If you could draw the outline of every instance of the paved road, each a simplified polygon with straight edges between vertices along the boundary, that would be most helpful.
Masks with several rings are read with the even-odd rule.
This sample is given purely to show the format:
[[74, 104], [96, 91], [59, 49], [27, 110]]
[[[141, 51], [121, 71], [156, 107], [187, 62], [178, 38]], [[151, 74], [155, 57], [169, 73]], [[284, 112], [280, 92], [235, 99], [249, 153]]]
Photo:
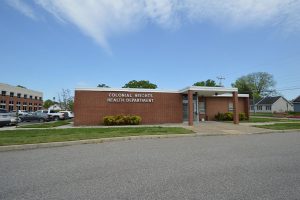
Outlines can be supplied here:
[[231, 200], [238, 199], [286, 199], [293, 200], [300, 199], [300, 133], [283, 133], [279, 134], [254, 135], [232, 136], [215, 136], [184, 138], [141, 140], [64, 147], [0, 153], [0, 199], [83, 199], [197, 199], [227, 199]]

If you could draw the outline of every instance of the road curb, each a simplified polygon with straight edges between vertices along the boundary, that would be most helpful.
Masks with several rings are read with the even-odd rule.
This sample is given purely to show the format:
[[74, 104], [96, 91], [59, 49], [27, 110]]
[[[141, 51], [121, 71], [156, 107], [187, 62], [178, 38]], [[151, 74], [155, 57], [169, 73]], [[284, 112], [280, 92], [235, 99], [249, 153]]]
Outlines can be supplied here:
[[42, 143], [34, 144], [14, 145], [4, 146], [0, 146], [0, 152], [10, 151], [19, 150], [25, 150], [41, 148], [61, 147], [82, 144], [93, 144], [106, 142], [117, 141], [135, 140], [142, 139], [150, 139], [167, 138], [188, 137], [194, 137], [199, 136], [195, 133], [191, 133], [193, 134], [180, 134], [160, 135], [154, 135], [134, 136], [121, 137], [105, 138], [94, 139], [82, 140], [71, 141], [59, 142]]
[[291, 129], [289, 130], [272, 130], [260, 132], [252, 133], [253, 134], [263, 134], [278, 133], [283, 133], [296, 132], [300, 132], [300, 129]]
[[44, 148], [59, 147], [75, 145], [84, 144], [94, 144], [107, 142], [120, 141], [132, 140], [145, 139], [156, 139], [186, 137], [208, 136], [224, 136], [233, 135], [233, 136], [261, 134], [281, 133], [296, 132], [300, 132], [300, 129], [294, 129], [292, 130], [274, 130], [259, 132], [250, 133], [242, 134], [219, 133], [211, 133], [203, 134], [199, 133], [183, 134], [179, 134], [159, 135], [155, 135], [133, 136], [120, 137], [106, 138], [93, 139], [83, 140], [69, 141], [61, 142], [54, 142], [46, 143], [30, 144], [18, 145], [0, 146], [0, 152], [19, 150], [27, 150], [40, 148]]

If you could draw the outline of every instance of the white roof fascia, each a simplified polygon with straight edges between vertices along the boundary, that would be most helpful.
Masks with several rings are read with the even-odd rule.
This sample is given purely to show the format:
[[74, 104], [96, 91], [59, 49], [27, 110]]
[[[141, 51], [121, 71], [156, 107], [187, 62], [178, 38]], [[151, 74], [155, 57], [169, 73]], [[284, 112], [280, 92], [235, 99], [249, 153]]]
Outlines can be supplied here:
[[220, 92], [229, 93], [236, 92], [239, 90], [236, 88], [232, 88], [214, 87], [208, 87], [190, 86], [192, 87], [187, 87], [183, 89], [179, 90], [166, 90], [152, 89], [148, 89], [130, 88], [104, 88], [100, 87], [96, 88], [75, 88], [75, 91], [102, 91], [121, 92], [148, 92], [167, 93], [183, 93], [189, 91], [187, 90], [197, 91], [202, 92], [200, 91], [207, 92]]
[[[234, 96], [230, 93], [226, 93], [228, 94], [215, 95], [212, 97], [230, 97]], [[238, 94], [238, 97], [245, 97], [243, 98], [249, 97], [249, 94]]]
[[179, 91], [173, 90], [166, 90], [148, 89], [130, 88], [104, 88], [101, 87], [97, 88], [75, 88], [75, 91], [99, 91], [116, 92], [142, 92], [146, 93], [150, 92], [157, 93], [179, 93]]
[[236, 88], [232, 88], [216, 87], [211, 87], [195, 86], [189, 86], [191, 87], [187, 87], [181, 90], [178, 91], [181, 93], [189, 91], [188, 90], [197, 91], [201, 91], [218, 92], [229, 92], [227, 93], [234, 92], [238, 92], [238, 89]]

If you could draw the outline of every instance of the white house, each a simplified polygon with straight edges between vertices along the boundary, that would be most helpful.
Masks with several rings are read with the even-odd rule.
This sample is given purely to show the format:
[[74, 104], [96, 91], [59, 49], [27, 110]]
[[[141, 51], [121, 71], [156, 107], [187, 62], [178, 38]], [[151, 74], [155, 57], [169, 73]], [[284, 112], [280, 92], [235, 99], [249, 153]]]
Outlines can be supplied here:
[[[274, 97], [267, 97], [263, 98], [255, 104], [255, 112], [266, 113], [272, 113], [276, 112], [280, 113], [289, 111], [293, 111], [293, 104], [281, 96], [276, 96]], [[251, 106], [251, 112], [254, 112], [253, 106]]]
[[60, 104], [55, 104], [51, 106], [50, 106], [48, 110], [62, 110], [60, 106], [58, 105]]

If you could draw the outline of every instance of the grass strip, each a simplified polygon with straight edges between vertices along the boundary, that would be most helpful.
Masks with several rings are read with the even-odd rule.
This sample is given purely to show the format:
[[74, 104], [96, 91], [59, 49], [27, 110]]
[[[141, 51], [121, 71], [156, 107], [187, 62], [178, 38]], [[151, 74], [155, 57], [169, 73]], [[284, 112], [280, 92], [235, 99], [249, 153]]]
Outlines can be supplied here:
[[19, 126], [16, 128], [49, 128], [61, 126], [65, 125], [70, 124], [70, 121], [68, 120], [64, 120], [62, 121], [51, 122], [41, 123], [36, 124], [24, 125]]
[[0, 146], [8, 145], [27, 144], [45, 143], [52, 142], [73, 141], [77, 140], [94, 139], [102, 138], [119, 137], [131, 136], [154, 135], [179, 134], [185, 134], [192, 133], [192, 131], [184, 128], [178, 127], [125, 127], [119, 128], [80, 128], [58, 129], [43, 129], [21, 130], [9, 130], [0, 132]]
[[256, 123], [271, 122], [295, 122], [295, 120], [284, 119], [272, 118], [268, 118], [256, 117], [250, 116], [250, 119], [245, 121], [241, 121], [239, 122], [246, 123]]
[[269, 125], [256, 125], [255, 127], [270, 129], [277, 130], [283, 130], [296, 129], [300, 129], [300, 124], [299, 122], [297, 123], [277, 123]]

